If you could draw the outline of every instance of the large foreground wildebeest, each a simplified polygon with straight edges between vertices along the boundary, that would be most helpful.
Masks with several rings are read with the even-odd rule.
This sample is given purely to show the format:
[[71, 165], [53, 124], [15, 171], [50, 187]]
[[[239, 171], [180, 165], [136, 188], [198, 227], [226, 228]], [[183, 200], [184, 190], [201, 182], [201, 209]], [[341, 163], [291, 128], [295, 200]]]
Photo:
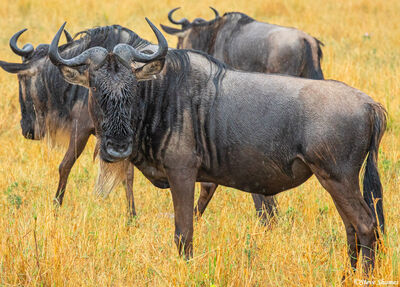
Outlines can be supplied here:
[[259, 22], [240, 12], [225, 13], [221, 18], [215, 8], [209, 7], [215, 12], [215, 17], [211, 22], [197, 17], [192, 23], [185, 18], [178, 21], [173, 20], [172, 15], [178, 8], [172, 9], [167, 16], [173, 24], [181, 25], [181, 30], [161, 25], [165, 32], [178, 36], [178, 48], [199, 50], [207, 53], [222, 61], [230, 66], [240, 70], [255, 72], [284, 74], [315, 79], [323, 79], [320, 61], [322, 57], [321, 42], [317, 39], [298, 29], [280, 26], [267, 23]]
[[[17, 74], [19, 83], [19, 98], [22, 118], [21, 122], [22, 134], [26, 139], [40, 140], [47, 136], [53, 143], [60, 144], [69, 142], [67, 150], [59, 167], [59, 182], [54, 202], [61, 206], [70, 170], [84, 149], [89, 138], [94, 132], [94, 128], [88, 113], [87, 104], [88, 92], [86, 88], [70, 84], [66, 82], [56, 67], [48, 59], [49, 44], [40, 44], [36, 49], [30, 44], [26, 44], [22, 49], [17, 46], [18, 39], [26, 29], [16, 33], [10, 40], [10, 46], [14, 53], [22, 57], [22, 63], [9, 63], [0, 61], [0, 65], [5, 71]], [[80, 33], [86, 36], [74, 41], [69, 33], [65, 33], [68, 43], [60, 47], [64, 56], [82, 51], [93, 46], [112, 47], [119, 43], [133, 44], [136, 40], [136, 34], [125, 28], [115, 25], [88, 30]], [[136, 215], [132, 188], [133, 176], [133, 168], [131, 164], [123, 163], [117, 166], [107, 165], [101, 162], [96, 188], [112, 189], [117, 182], [115, 178], [123, 176], [128, 204], [128, 212], [131, 217]], [[117, 173], [114, 178], [113, 171]], [[69, 141], [65, 137], [69, 137]]]
[[[382, 203], [382, 189], [377, 168], [378, 147], [386, 126], [386, 113], [383, 107], [364, 93], [337, 81], [320, 81], [294, 77], [242, 72], [230, 69], [217, 60], [201, 52], [186, 50], [168, 50], [167, 42], [160, 31], [148, 21], [159, 42], [158, 50], [151, 54], [142, 52], [129, 45], [121, 44], [115, 46], [112, 53], [101, 47], [93, 47], [70, 59], [64, 59], [58, 52], [58, 43], [65, 24], [60, 28], [51, 44], [48, 56], [69, 81], [89, 88], [89, 108], [100, 142], [100, 156], [104, 161], [115, 162], [129, 158], [152, 182], [156, 181], [170, 185], [175, 213], [175, 239], [179, 252], [192, 257], [194, 188], [196, 181], [213, 182], [245, 191], [267, 195], [273, 195], [301, 184], [314, 174], [331, 196], [345, 224], [352, 267], [356, 266], [357, 254], [361, 247], [366, 267], [373, 266], [378, 228], [378, 222], [383, 232], [384, 222]], [[359, 174], [365, 158], [364, 196], [360, 193]]]
[[[84, 149], [89, 138], [95, 131], [88, 112], [88, 92], [86, 88], [71, 84], [65, 81], [58, 69], [50, 62], [47, 56], [49, 45], [41, 43], [36, 49], [30, 44], [26, 44], [22, 49], [17, 46], [18, 39], [26, 29], [16, 33], [10, 40], [10, 47], [17, 55], [22, 56], [23, 63], [9, 63], [0, 61], [0, 67], [11, 73], [17, 73], [19, 82], [19, 97], [22, 117], [21, 122], [22, 134], [28, 139], [41, 140], [47, 135], [52, 142], [57, 143], [66, 139], [62, 136], [69, 136], [69, 146], [59, 167], [60, 178], [54, 201], [58, 205], [62, 204], [69, 174], [73, 165]], [[86, 30], [77, 34], [85, 35], [76, 41], [66, 32], [68, 43], [59, 48], [63, 57], [68, 57], [95, 46], [100, 46], [110, 50], [118, 43], [128, 43], [142, 49], [156, 49], [153, 44], [138, 37], [137, 34], [126, 28], [116, 25]], [[127, 162], [110, 164], [100, 161], [100, 167], [95, 190], [99, 194], [107, 195], [120, 181], [124, 181], [128, 206], [128, 214], [132, 217], [136, 215], [132, 186], [134, 174], [133, 166]], [[202, 183], [201, 193], [196, 210], [202, 215], [212, 197], [213, 193], [208, 191], [215, 189], [215, 185], [208, 183]], [[267, 216], [262, 212], [264, 207], [271, 215], [273, 209], [267, 204], [262, 195], [254, 194], [253, 197], [256, 209], [259, 215], [265, 220]], [[166, 188], [170, 186], [159, 184], [159, 188]]]

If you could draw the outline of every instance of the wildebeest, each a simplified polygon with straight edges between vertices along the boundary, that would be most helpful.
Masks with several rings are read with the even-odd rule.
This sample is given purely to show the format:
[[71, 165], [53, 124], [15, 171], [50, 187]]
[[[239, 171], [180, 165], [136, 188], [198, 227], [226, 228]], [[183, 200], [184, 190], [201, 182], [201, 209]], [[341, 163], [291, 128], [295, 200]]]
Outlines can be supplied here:
[[[58, 69], [47, 59], [49, 44], [40, 44], [36, 49], [30, 44], [26, 44], [22, 49], [17, 46], [18, 39], [26, 29], [16, 32], [10, 40], [10, 46], [14, 53], [22, 57], [22, 63], [9, 63], [0, 61], [0, 65], [5, 71], [17, 74], [19, 83], [19, 98], [22, 118], [20, 122], [23, 136], [28, 139], [41, 140], [47, 135], [52, 142], [68, 141], [68, 140], [59, 136], [68, 136], [69, 140], [68, 148], [59, 167], [59, 182], [54, 201], [58, 206], [62, 204], [67, 181], [71, 168], [84, 149], [89, 138], [94, 132], [94, 128], [88, 113], [87, 104], [88, 92], [86, 88], [70, 84], [64, 80]], [[92, 29], [79, 33], [86, 36], [74, 41], [68, 32], [64, 33], [68, 43], [61, 47], [62, 52], [65, 57], [70, 53], [82, 51], [93, 46], [112, 47], [119, 43], [134, 43], [136, 39], [136, 34], [129, 30], [117, 25]], [[113, 173], [122, 168], [128, 206], [128, 212], [131, 217], [136, 215], [132, 188], [133, 176], [133, 165], [122, 163], [115, 166], [107, 166], [102, 161], [96, 187], [108, 189], [112, 189], [117, 182]]]
[[178, 36], [178, 48], [193, 49], [199, 50], [207, 53], [222, 61], [230, 66], [240, 70], [255, 72], [284, 74], [315, 79], [323, 79], [323, 74], [320, 63], [322, 57], [321, 42], [317, 39], [300, 30], [257, 21], [240, 12], [229, 12], [220, 17], [218, 11], [211, 7], [215, 14], [215, 19], [208, 21], [197, 17], [192, 23], [185, 18], [175, 22], [171, 15], [180, 8], [172, 9], [167, 16], [173, 24], [181, 25], [181, 29], [172, 28], [167, 26], [161, 25], [164, 31], [170, 34]]
[[[177, 21], [172, 18], [173, 13], [180, 8], [173, 8], [167, 15], [170, 22], [177, 25], [181, 25], [181, 29], [172, 28], [167, 26], [161, 25], [164, 31], [170, 34], [178, 36], [178, 43], [177, 48], [186, 49], [196, 49], [207, 53], [237, 69], [251, 72], [278, 73], [308, 78], [323, 79], [320, 62], [322, 58], [321, 41], [299, 30], [256, 21], [243, 13], [235, 12], [226, 13], [221, 17], [216, 9], [210, 7], [215, 14], [215, 19], [208, 21], [198, 17], [191, 23], [185, 18]], [[265, 197], [265, 206], [269, 214], [273, 216], [276, 204], [273, 197]], [[216, 190], [216, 185], [211, 185], [208, 190], [212, 193]]]
[[[10, 38], [10, 47], [16, 54], [22, 57], [23, 63], [9, 63], [0, 61], [0, 66], [8, 72], [17, 74], [19, 82], [19, 97], [22, 118], [21, 122], [22, 134], [28, 139], [41, 140], [47, 135], [53, 142], [69, 140], [61, 137], [66, 135], [70, 138], [68, 148], [59, 167], [60, 178], [54, 201], [58, 206], [62, 204], [69, 174], [72, 167], [84, 149], [90, 136], [95, 131], [87, 109], [88, 90], [83, 87], [66, 82], [57, 68], [49, 61], [47, 56], [49, 45], [41, 43], [36, 49], [30, 44], [26, 44], [22, 49], [17, 46], [18, 39], [27, 29], [23, 29]], [[154, 49], [151, 43], [139, 38], [136, 33], [124, 27], [113, 25], [86, 30], [76, 35], [84, 35], [81, 39], [75, 40], [65, 30], [65, 34], [68, 43], [59, 48], [65, 57], [78, 53], [94, 46], [99, 46], [111, 49], [118, 43], [125, 43], [132, 44], [141, 49]], [[119, 182], [123, 181], [125, 187], [128, 204], [128, 212], [131, 217], [136, 216], [132, 186], [134, 174], [133, 166], [125, 162], [110, 164], [100, 161], [100, 167], [95, 190], [96, 194], [107, 195]], [[204, 212], [216, 188], [214, 184], [202, 183], [201, 192], [196, 210], [200, 215]], [[274, 209], [262, 195], [254, 194], [253, 198], [258, 215], [265, 221], [267, 217], [263, 211], [266, 210], [269, 215], [273, 214]], [[170, 186], [159, 184], [159, 188], [166, 188]], [[96, 146], [96, 155], [98, 146]]]
[[[221, 62], [202, 52], [187, 50], [170, 50], [162, 33], [146, 18], [158, 40], [158, 49], [153, 53], [146, 53], [126, 44], [117, 44], [111, 53], [99, 46], [88, 49], [70, 59], [63, 58], [58, 52], [58, 43], [65, 25], [60, 28], [50, 46], [49, 57], [69, 81], [89, 88], [89, 109], [100, 143], [100, 157], [107, 162], [117, 162], [128, 158], [153, 182], [168, 184], [171, 188], [175, 217], [175, 239], [179, 252], [187, 257], [192, 255], [194, 188], [196, 181], [213, 182], [248, 192], [273, 195], [300, 185], [314, 174], [331, 196], [344, 223], [346, 229], [351, 265], [355, 268], [358, 251], [362, 249], [364, 266], [373, 267], [379, 225], [383, 233], [384, 221], [382, 202], [382, 189], [377, 167], [378, 148], [386, 127], [386, 112], [384, 108], [364, 93], [337, 81], [322, 81], [286, 76], [243, 72], [230, 69]], [[360, 192], [359, 175], [365, 158], [364, 197]]]

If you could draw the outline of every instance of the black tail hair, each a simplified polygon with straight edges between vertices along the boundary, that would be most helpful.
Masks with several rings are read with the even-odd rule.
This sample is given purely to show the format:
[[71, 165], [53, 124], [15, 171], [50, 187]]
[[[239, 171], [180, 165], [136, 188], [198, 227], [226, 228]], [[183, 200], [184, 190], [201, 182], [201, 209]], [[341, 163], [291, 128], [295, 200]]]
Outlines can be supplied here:
[[306, 52], [306, 63], [304, 68], [305, 70], [302, 75], [308, 78], [315, 79], [324, 79], [323, 72], [322, 72], [320, 63], [322, 59], [323, 55], [321, 47], [321, 46], [325, 45], [320, 41], [318, 39], [314, 38], [317, 44], [318, 48], [317, 52], [318, 58], [318, 63], [315, 63], [313, 56], [313, 51], [311, 45], [306, 38], [304, 41]]
[[318, 47], [318, 58], [320, 62], [323, 58], [323, 52], [321, 47], [325, 46], [323, 42], [318, 39], [314, 37], [314, 39], [317, 43]]
[[379, 145], [386, 128], [386, 110], [379, 104], [370, 104], [371, 111], [372, 131], [372, 135], [367, 158], [363, 184], [363, 193], [364, 199], [368, 205], [370, 207], [374, 217], [376, 217], [377, 223], [380, 228], [382, 233], [384, 233], [384, 218], [382, 196], [383, 196], [382, 187], [377, 166]]

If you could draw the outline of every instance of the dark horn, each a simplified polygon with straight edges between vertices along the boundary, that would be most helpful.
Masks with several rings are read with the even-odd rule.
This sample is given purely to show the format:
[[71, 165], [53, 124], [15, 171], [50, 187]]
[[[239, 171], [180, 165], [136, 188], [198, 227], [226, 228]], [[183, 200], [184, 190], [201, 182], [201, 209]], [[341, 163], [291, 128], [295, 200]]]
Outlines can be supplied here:
[[9, 73], [17, 73], [24, 70], [28, 69], [32, 66], [28, 63], [21, 63], [23, 64], [17, 63], [10, 63], [2, 61], [0, 61], [0, 67]]
[[160, 24], [161, 27], [164, 31], [165, 32], [169, 34], [173, 34], [171, 35], [177, 34], [183, 31], [180, 29], [178, 29], [170, 27]]
[[70, 34], [66, 29], [64, 29], [64, 33], [67, 41], [67, 43], [69, 43], [73, 41], [73, 38]]
[[126, 67], [130, 68], [130, 62], [135, 61], [145, 63], [147, 63], [157, 59], [165, 57], [168, 51], [168, 43], [163, 35], [150, 20], [146, 16], [146, 20], [155, 34], [157, 38], [158, 42], [158, 49], [156, 53], [150, 54], [146, 54], [136, 50], [136, 49], [131, 46], [127, 44], [119, 44], [113, 48], [113, 52]]
[[214, 8], [210, 6], [210, 8], [215, 14], [215, 19], [219, 18], [220, 17], [218, 11]]
[[49, 51], [49, 57], [53, 64], [57, 66], [64, 65], [70, 67], [77, 67], [86, 64], [92, 64], [97, 65], [101, 64], [107, 55], [108, 54], [107, 50], [101, 47], [94, 47], [87, 50], [75, 57], [70, 59], [63, 59], [60, 55], [58, 51], [58, 46], [60, 38], [66, 24], [66, 21], [58, 31], [51, 43]]
[[23, 29], [12, 36], [9, 43], [10, 45], [10, 47], [14, 53], [20, 56], [27, 57], [34, 51], [34, 47], [30, 44], [26, 44], [23, 48], [23, 49], [18, 48], [17, 44], [18, 38], [28, 29]]
[[178, 21], [173, 20], [172, 15], [176, 10], [180, 9], [180, 7], [179, 7], [172, 9], [168, 14], [168, 18], [171, 23], [178, 25], [185, 25], [191, 23], [185, 18], [184, 18]]

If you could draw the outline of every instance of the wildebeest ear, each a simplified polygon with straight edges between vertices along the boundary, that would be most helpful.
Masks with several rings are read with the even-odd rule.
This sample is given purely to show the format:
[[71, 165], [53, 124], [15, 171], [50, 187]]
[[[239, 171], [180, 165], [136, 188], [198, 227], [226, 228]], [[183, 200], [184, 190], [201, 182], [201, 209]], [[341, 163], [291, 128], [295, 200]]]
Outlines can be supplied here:
[[60, 66], [60, 70], [63, 76], [66, 81], [72, 84], [83, 86], [87, 88], [89, 88], [89, 80], [86, 71], [87, 70], [81, 71], [78, 69], [76, 69], [64, 66]]
[[138, 81], [150, 80], [153, 76], [160, 73], [164, 66], [165, 60], [166, 59], [159, 59], [157, 60], [156, 60], [146, 64], [138, 69], [134, 70], [136, 77]]
[[182, 30], [170, 27], [160, 24], [161, 28], [168, 34], [174, 35], [179, 37], [183, 37], [186, 31], [187, 30]]

